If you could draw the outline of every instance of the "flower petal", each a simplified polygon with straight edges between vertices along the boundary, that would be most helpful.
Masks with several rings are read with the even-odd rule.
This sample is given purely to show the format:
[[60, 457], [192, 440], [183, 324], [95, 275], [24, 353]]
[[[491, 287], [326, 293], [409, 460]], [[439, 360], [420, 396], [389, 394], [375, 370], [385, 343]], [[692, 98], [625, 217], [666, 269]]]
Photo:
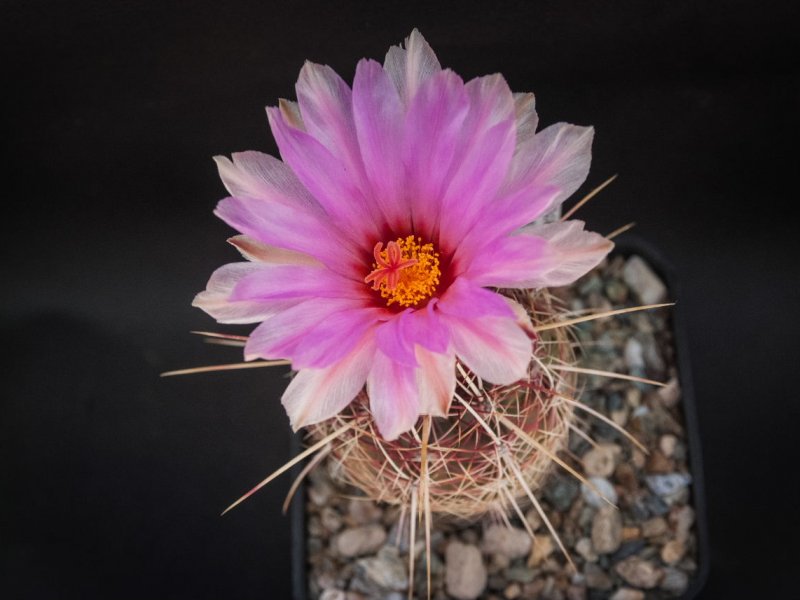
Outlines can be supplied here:
[[408, 106], [422, 84], [433, 75], [441, 71], [441, 66], [435, 54], [427, 42], [416, 28], [405, 41], [405, 48], [398, 46], [392, 46], [386, 54], [384, 66], [405, 105]]
[[440, 299], [436, 306], [441, 313], [462, 319], [473, 319], [485, 317], [513, 317], [513, 312], [502, 295], [485, 289], [464, 277], [460, 277], [454, 281]]
[[436, 299], [432, 299], [425, 308], [415, 310], [409, 309], [392, 317], [378, 327], [376, 331], [376, 341], [378, 348], [391, 358], [409, 366], [417, 366], [415, 350], [417, 345], [437, 353], [442, 353], [446, 351], [449, 345], [449, 332], [442, 322], [435, 310]]
[[366, 175], [371, 185], [373, 201], [377, 203], [385, 217], [390, 228], [396, 231], [411, 230], [409, 207], [405, 195], [406, 180], [398, 147], [401, 138], [404, 111], [397, 92], [387, 73], [377, 62], [364, 59], [358, 63], [353, 85], [353, 110], [358, 141]]
[[299, 298], [315, 298], [319, 300], [327, 298], [347, 298], [364, 301], [369, 299], [369, 290], [363, 282], [345, 277], [326, 268], [306, 265], [277, 265], [261, 263], [261, 269], [241, 278], [236, 285], [231, 296], [231, 300], [275, 300]]
[[518, 149], [534, 135], [538, 126], [538, 115], [535, 109], [535, 98], [533, 93], [515, 93], [514, 97], [516, 121], [516, 144]]
[[[591, 146], [594, 134], [594, 127], [584, 127], [563, 123], [558, 123], [544, 129], [522, 143], [518, 148], [510, 167], [509, 176], [503, 191], [506, 195], [512, 195], [526, 189], [529, 193], [544, 187], [554, 187], [559, 189], [559, 193], [553, 200], [550, 206], [544, 207], [543, 212], [566, 199], [584, 182], [588, 174], [591, 161]], [[527, 221], [519, 224], [524, 225]]]
[[324, 218], [277, 202], [273, 203], [258, 199], [242, 197], [229, 197], [220, 201], [214, 212], [219, 218], [238, 231], [262, 243], [312, 256], [330, 268], [343, 273], [351, 273], [355, 269], [363, 268], [361, 258], [349, 237]]
[[371, 367], [374, 354], [374, 345], [366, 335], [358, 344], [356, 348], [342, 360], [326, 368], [320, 369], [309, 368], [301, 370], [292, 380], [284, 393], [281, 401], [288, 414], [293, 430], [323, 421], [336, 415], [349, 404], [362, 389]]
[[381, 436], [388, 441], [394, 440], [401, 434], [411, 429], [415, 424], [419, 416], [419, 401], [414, 368], [396, 361], [378, 350], [374, 355], [367, 381], [367, 390], [370, 400], [370, 409]]
[[299, 179], [335, 222], [356, 232], [355, 238], [365, 249], [369, 247], [369, 241], [377, 239], [381, 222], [379, 211], [373, 203], [368, 202], [363, 190], [361, 178], [350, 170], [345, 162], [310, 134], [289, 125], [279, 110], [271, 106], [267, 111], [271, 128], [282, 157], [295, 173]]
[[245, 359], [252, 360], [257, 358], [274, 359], [290, 359], [293, 369], [324, 368], [340, 360], [354, 348], [356, 344], [374, 324], [383, 311], [375, 308], [354, 307], [353, 302], [346, 299], [332, 299], [325, 302], [310, 299], [288, 308], [268, 318], [251, 333], [245, 348]]
[[301, 71], [295, 87], [304, 129], [330, 151], [338, 153], [340, 157], [345, 157], [350, 166], [356, 166], [361, 161], [356, 137], [352, 111], [352, 94], [350, 88], [332, 68], [306, 61]]
[[416, 357], [414, 349], [415, 345], [414, 340], [408, 338], [405, 323], [411, 317], [412, 309], [408, 309], [402, 313], [396, 315], [380, 325], [376, 330], [375, 337], [378, 349], [391, 359], [398, 362], [411, 367], [417, 367]]
[[524, 378], [527, 374], [532, 354], [532, 341], [516, 322], [515, 318], [489, 317], [478, 319], [465, 319], [447, 315], [445, 318], [449, 325], [454, 348], [457, 355], [471, 370], [484, 380], [497, 384], [509, 384]]
[[440, 243], [444, 252], [452, 253], [461, 241], [464, 235], [483, 214], [485, 205], [492, 201], [506, 176], [515, 145], [515, 108], [512, 94], [501, 74], [473, 79], [464, 87], [469, 97], [470, 108], [462, 126], [458, 149], [453, 160], [447, 188], [442, 199]]
[[413, 223], [416, 231], [434, 231], [438, 223], [442, 196], [449, 181], [448, 174], [462, 134], [462, 125], [469, 109], [469, 99], [462, 80], [450, 70], [438, 72], [424, 81], [412, 101], [405, 119], [401, 149], [406, 179], [406, 192], [410, 201]]
[[260, 262], [289, 265], [288, 264], [322, 266], [321, 263], [309, 255], [265, 244], [258, 241], [245, 235], [237, 235], [226, 240], [237, 249], [245, 259], [255, 262]]
[[196, 295], [192, 305], [200, 308], [221, 323], [237, 324], [259, 322], [272, 315], [287, 303], [272, 303], [253, 300], [232, 301], [231, 296], [234, 288], [240, 280], [248, 276], [259, 273], [264, 269], [262, 264], [246, 262], [226, 264], [214, 272], [208, 282], [206, 290]]
[[247, 151], [232, 154], [232, 161], [222, 155], [214, 157], [223, 184], [232, 196], [254, 198], [287, 204], [299, 209], [321, 212], [321, 207], [302, 185], [288, 165], [273, 157], [257, 151]]
[[234, 197], [225, 199], [218, 204], [215, 214], [236, 229], [254, 239], [263, 243], [304, 253], [318, 258], [333, 268], [342, 268], [356, 260], [353, 245], [343, 233], [333, 225], [323, 209], [302, 185], [288, 165], [270, 156], [256, 152], [234, 153], [232, 161], [220, 156], [215, 158], [223, 182]]
[[597, 233], [584, 231], [583, 221], [571, 220], [543, 225], [532, 225], [524, 228], [518, 233], [498, 240], [483, 250], [467, 270], [467, 275], [479, 285], [512, 288], [534, 288], [563, 286], [571, 283], [597, 265], [613, 247], [613, 243]]
[[419, 366], [416, 370], [416, 380], [419, 397], [420, 414], [428, 414], [441, 417], [447, 416], [448, 411], [455, 392], [456, 381], [455, 358], [454, 354], [441, 354], [427, 350], [421, 346], [417, 346], [416, 353]]

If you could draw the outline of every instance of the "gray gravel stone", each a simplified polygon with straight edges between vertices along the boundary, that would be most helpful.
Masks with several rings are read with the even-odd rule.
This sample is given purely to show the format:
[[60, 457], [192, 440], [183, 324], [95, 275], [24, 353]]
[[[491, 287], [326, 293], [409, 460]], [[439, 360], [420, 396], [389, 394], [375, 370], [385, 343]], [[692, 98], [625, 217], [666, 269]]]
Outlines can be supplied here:
[[476, 546], [462, 544], [456, 540], [448, 544], [445, 554], [446, 576], [446, 588], [449, 595], [459, 600], [474, 600], [478, 598], [486, 587], [488, 576], [480, 552]]
[[645, 481], [653, 493], [663, 498], [671, 496], [677, 493], [688, 486], [691, 482], [691, 478], [688, 474], [678, 473], [670, 473], [668, 474], [650, 475], [646, 477]]
[[600, 492], [600, 495], [584, 483], [581, 486], [582, 495], [587, 504], [593, 507], [598, 508], [608, 505], [604, 498], [614, 504], [618, 502], [618, 495], [613, 485], [607, 479], [599, 477], [591, 477], [587, 480]]
[[651, 562], [635, 556], [626, 559], [616, 564], [615, 571], [629, 584], [636, 587], [646, 589], [651, 589], [657, 586], [660, 582], [664, 574], [662, 570]]
[[512, 559], [518, 558], [526, 555], [531, 551], [532, 541], [530, 535], [523, 529], [513, 527], [509, 529], [506, 525], [496, 524], [488, 527], [484, 532], [483, 541], [481, 547], [482, 551], [487, 554], [500, 554]]
[[685, 572], [678, 569], [670, 567], [670, 568], [665, 569], [663, 578], [660, 584], [660, 588], [672, 594], [677, 595], [683, 594], [688, 587], [689, 581], [689, 577]]
[[338, 534], [334, 541], [335, 547], [342, 556], [349, 557], [354, 557], [374, 552], [383, 545], [387, 537], [386, 531], [379, 525], [366, 525], [347, 529]]
[[582, 462], [585, 474], [590, 477], [608, 477], [614, 472], [618, 459], [621, 454], [621, 449], [617, 444], [599, 444], [591, 449], [582, 456]]
[[645, 594], [641, 590], [637, 590], [629, 588], [619, 588], [615, 593], [610, 596], [609, 600], [645, 600]]
[[600, 590], [609, 590], [613, 587], [613, 583], [610, 577], [605, 570], [592, 563], [590, 563], [584, 566], [584, 574], [586, 585], [590, 588]]
[[386, 546], [381, 549], [376, 556], [361, 559], [356, 562], [356, 572], [353, 584], [355, 590], [370, 594], [374, 594], [386, 592], [398, 592], [408, 589], [408, 579], [404, 562], [400, 559], [398, 550], [394, 547]]
[[592, 523], [592, 531], [591, 535], [593, 548], [598, 554], [608, 554], [617, 550], [621, 544], [622, 526], [621, 518], [618, 510], [609, 506], [604, 506], [597, 511]]
[[579, 490], [579, 484], [575, 478], [571, 476], [554, 475], [546, 485], [544, 491], [544, 496], [557, 511], [562, 512], [568, 509], [577, 495]]
[[666, 297], [666, 287], [662, 281], [658, 278], [648, 264], [641, 258], [634, 255], [629, 258], [626, 262], [623, 271], [623, 276], [624, 280], [644, 304], [653, 304], [663, 302]]

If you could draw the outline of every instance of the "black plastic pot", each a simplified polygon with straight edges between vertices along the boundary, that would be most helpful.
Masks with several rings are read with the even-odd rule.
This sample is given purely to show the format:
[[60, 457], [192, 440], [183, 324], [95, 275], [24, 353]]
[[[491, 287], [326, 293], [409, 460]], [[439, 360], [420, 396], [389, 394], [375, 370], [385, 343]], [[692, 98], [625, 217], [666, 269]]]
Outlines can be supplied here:
[[[630, 256], [635, 254], [643, 258], [659, 276], [668, 288], [668, 297], [677, 304], [671, 308], [676, 360], [681, 391], [681, 406], [685, 421], [692, 481], [691, 486], [695, 522], [698, 568], [681, 600], [689, 600], [696, 597], [705, 584], [708, 577], [710, 563], [701, 444], [695, 406], [694, 392], [688, 350], [687, 332], [680, 301], [680, 290], [674, 270], [669, 263], [652, 245], [635, 236], [626, 235], [618, 242], [612, 255]], [[291, 505], [290, 512], [292, 532], [292, 578], [293, 600], [315, 600], [309, 598], [307, 580], [305, 513], [305, 486], [302, 485]], [[302, 451], [302, 437], [296, 434], [291, 441], [293, 455]], [[296, 478], [303, 466], [297, 465], [291, 474]]]

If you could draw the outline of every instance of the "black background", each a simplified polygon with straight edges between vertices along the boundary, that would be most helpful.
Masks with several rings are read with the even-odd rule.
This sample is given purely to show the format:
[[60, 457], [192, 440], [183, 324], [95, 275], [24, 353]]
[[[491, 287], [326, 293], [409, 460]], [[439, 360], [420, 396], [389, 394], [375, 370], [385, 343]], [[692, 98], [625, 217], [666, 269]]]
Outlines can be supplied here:
[[618, 172], [619, 180], [580, 213], [600, 233], [630, 221], [671, 260], [680, 276], [704, 449], [712, 556], [710, 580], [701, 598], [798, 598], [797, 378], [798, 243], [796, 234], [798, 101], [797, 22], [791, 2], [565, 2], [353, 3], [91, 2], [3, 2], [0, 23], [3, 91], [0, 96], [4, 177], [1, 225], [0, 344], [4, 355], [0, 425], [0, 588], [14, 598], [289, 598], [289, 524], [279, 510], [289, 480], [281, 479], [222, 519], [219, 510], [288, 458], [289, 427], [279, 401], [286, 371], [251, 371], [159, 380], [161, 370], [238, 360], [240, 350], [206, 345], [187, 332], [215, 325], [189, 303], [214, 268], [237, 257], [224, 240], [232, 232], [210, 213], [223, 192], [210, 156], [249, 148], [275, 153], [262, 107], [294, 94], [293, 84], [305, 58], [329, 64], [350, 81], [359, 57], [379, 58], [417, 26], [444, 63], [466, 78], [501, 70], [515, 91], [535, 91], [542, 124], [564, 120], [597, 126], [593, 165], [587, 188]]

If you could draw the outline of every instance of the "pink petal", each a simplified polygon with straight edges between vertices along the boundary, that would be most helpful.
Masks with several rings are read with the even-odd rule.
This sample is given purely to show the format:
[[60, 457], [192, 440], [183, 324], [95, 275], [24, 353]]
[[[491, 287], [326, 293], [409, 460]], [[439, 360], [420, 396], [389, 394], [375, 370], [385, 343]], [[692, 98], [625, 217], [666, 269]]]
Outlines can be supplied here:
[[441, 67], [435, 54], [418, 30], [414, 29], [405, 41], [405, 49], [399, 46], [394, 46], [389, 49], [385, 59], [384, 66], [405, 105], [408, 106], [422, 84], [433, 75], [441, 71]]
[[329, 67], [306, 62], [302, 69], [296, 85], [297, 96], [305, 130], [341, 161], [344, 168], [363, 195], [367, 197], [371, 196], [370, 186], [367, 181], [357, 135], [353, 107], [353, 95], [350, 88], [335, 71]]
[[532, 354], [532, 343], [530, 339], [513, 318], [487, 317], [480, 319], [466, 319], [445, 315], [450, 329], [454, 348], [458, 357], [475, 373], [484, 380], [497, 384], [509, 384], [524, 378], [527, 374]]
[[591, 147], [594, 131], [592, 127], [582, 127], [561, 123], [549, 127], [533, 136], [528, 136], [518, 143], [505, 181], [494, 201], [486, 205], [481, 219], [463, 239], [457, 256], [461, 260], [471, 260], [483, 246], [499, 237], [528, 224], [560, 203], [575, 191], [583, 182], [587, 176], [591, 160]]
[[354, 269], [363, 269], [363, 260], [349, 236], [343, 233], [325, 217], [302, 211], [285, 204], [244, 197], [231, 197], [219, 201], [214, 213], [229, 225], [249, 237], [262, 243], [312, 256], [330, 268], [342, 273], [352, 273]]
[[513, 96], [504, 79], [499, 74], [474, 79], [466, 84], [465, 88], [469, 97], [470, 107], [462, 126], [458, 150], [454, 158], [447, 189], [442, 199], [441, 228], [440, 239], [444, 252], [452, 252], [475, 222], [483, 216], [485, 206], [492, 201], [505, 178], [515, 145], [515, 110]]
[[374, 353], [374, 346], [370, 340], [367, 335], [358, 344], [356, 348], [341, 361], [323, 369], [302, 369], [292, 380], [284, 393], [281, 401], [288, 414], [293, 430], [323, 421], [336, 415], [348, 405], [362, 389], [371, 366]]
[[215, 213], [230, 225], [253, 239], [266, 244], [297, 251], [314, 256], [334, 268], [360, 261], [356, 257], [352, 241], [332, 224], [322, 208], [303, 186], [289, 167], [277, 159], [258, 152], [234, 153], [232, 162], [224, 157], [215, 157], [224, 184], [235, 197], [220, 201]]
[[504, 298], [499, 294], [482, 288], [464, 277], [460, 277], [454, 281], [440, 299], [437, 305], [440, 313], [467, 320], [488, 317], [503, 317], [508, 318], [513, 316], [513, 312]]
[[448, 174], [461, 137], [463, 123], [469, 109], [469, 99], [463, 81], [450, 70], [438, 72], [424, 81], [411, 102], [404, 125], [401, 151], [406, 175], [406, 192], [410, 201], [413, 223], [417, 231], [432, 231], [437, 227], [441, 200], [449, 180]]
[[613, 243], [596, 233], [583, 231], [584, 222], [572, 220], [544, 225], [533, 225], [525, 228], [518, 233], [498, 240], [482, 251], [469, 267], [465, 275], [480, 285], [511, 288], [534, 288], [562, 286], [571, 283], [597, 265], [613, 247]]
[[[529, 194], [544, 187], [558, 187], [559, 192], [550, 205], [543, 208], [542, 213], [566, 199], [585, 181], [591, 162], [591, 146], [594, 134], [593, 127], [582, 127], [559, 122], [543, 130], [525, 141], [518, 147], [510, 168], [507, 181], [501, 195], [514, 195], [524, 190]], [[524, 225], [527, 221], [519, 224]]]
[[462, 274], [475, 257], [485, 252], [487, 247], [502, 237], [529, 223], [542, 214], [554, 201], [561, 191], [557, 188], [549, 187], [522, 189], [510, 196], [499, 198], [485, 207], [481, 218], [463, 238], [453, 259], [456, 275]]
[[303, 186], [289, 167], [274, 157], [255, 151], [232, 153], [232, 160], [219, 156], [214, 157], [223, 183], [232, 196], [254, 198], [287, 204], [297, 209], [320, 213], [322, 208]]
[[216, 270], [212, 275], [207, 285], [207, 289], [196, 296], [192, 305], [200, 308], [221, 323], [251, 323], [261, 321], [273, 314], [287, 303], [262, 302], [255, 300], [231, 301], [231, 295], [234, 288], [240, 280], [250, 275], [261, 273], [263, 266], [259, 264], [246, 262], [228, 264]]
[[365, 249], [369, 247], [370, 241], [378, 239], [381, 216], [375, 205], [367, 201], [359, 175], [349, 170], [347, 163], [328, 149], [313, 136], [288, 124], [278, 109], [268, 107], [267, 112], [271, 128], [282, 157], [295, 173], [298, 178], [336, 223], [355, 232], [355, 238]]
[[419, 416], [419, 400], [415, 375], [415, 368], [398, 362], [379, 351], [374, 354], [371, 368], [367, 377], [367, 390], [370, 400], [370, 409], [381, 436], [388, 441], [394, 440], [401, 434], [411, 429], [415, 424]]
[[376, 328], [375, 337], [377, 348], [392, 360], [411, 367], [417, 367], [415, 351], [415, 340], [408, 338], [405, 322], [411, 318], [412, 309], [408, 309], [402, 313], [394, 316]]
[[384, 214], [389, 225], [394, 231], [411, 230], [409, 206], [405, 196], [406, 179], [398, 147], [401, 138], [404, 111], [397, 92], [384, 69], [377, 62], [365, 59], [358, 63], [353, 86], [353, 108], [357, 135], [365, 171], [373, 193], [372, 197]]
[[362, 281], [347, 278], [324, 267], [317, 267], [305, 265], [277, 265], [261, 263], [261, 269], [240, 279], [236, 285], [231, 296], [231, 300], [271, 300], [313, 298], [321, 299], [328, 298], [349, 298], [362, 301], [370, 299], [368, 288]]
[[420, 346], [435, 353], [444, 353], [449, 345], [449, 331], [440, 319], [437, 307], [439, 300], [433, 297], [424, 308], [418, 309], [407, 315], [401, 323], [404, 329], [403, 337]]
[[454, 354], [441, 354], [427, 350], [421, 346], [417, 346], [417, 360], [420, 366], [416, 370], [416, 380], [419, 396], [420, 413], [443, 417], [447, 415], [455, 391], [456, 381], [455, 358]]
[[436, 299], [432, 299], [425, 308], [415, 310], [409, 309], [392, 317], [378, 327], [376, 331], [376, 342], [379, 349], [392, 359], [410, 366], [417, 366], [415, 350], [416, 346], [420, 346], [434, 352], [441, 353], [447, 350], [449, 343], [449, 332], [442, 322], [435, 310]]
[[384, 312], [380, 309], [355, 306], [351, 300], [333, 299], [323, 302], [311, 299], [291, 307], [267, 319], [252, 332], [245, 348], [245, 358], [250, 361], [256, 358], [277, 359], [283, 358], [291, 360], [293, 368], [297, 369], [326, 367], [342, 359], [353, 350], [356, 344]]
[[244, 235], [237, 235], [226, 240], [241, 253], [243, 257], [251, 261], [278, 264], [291, 265], [289, 264], [302, 265], [322, 266], [322, 263], [310, 256], [297, 252], [264, 244], [254, 239]]

